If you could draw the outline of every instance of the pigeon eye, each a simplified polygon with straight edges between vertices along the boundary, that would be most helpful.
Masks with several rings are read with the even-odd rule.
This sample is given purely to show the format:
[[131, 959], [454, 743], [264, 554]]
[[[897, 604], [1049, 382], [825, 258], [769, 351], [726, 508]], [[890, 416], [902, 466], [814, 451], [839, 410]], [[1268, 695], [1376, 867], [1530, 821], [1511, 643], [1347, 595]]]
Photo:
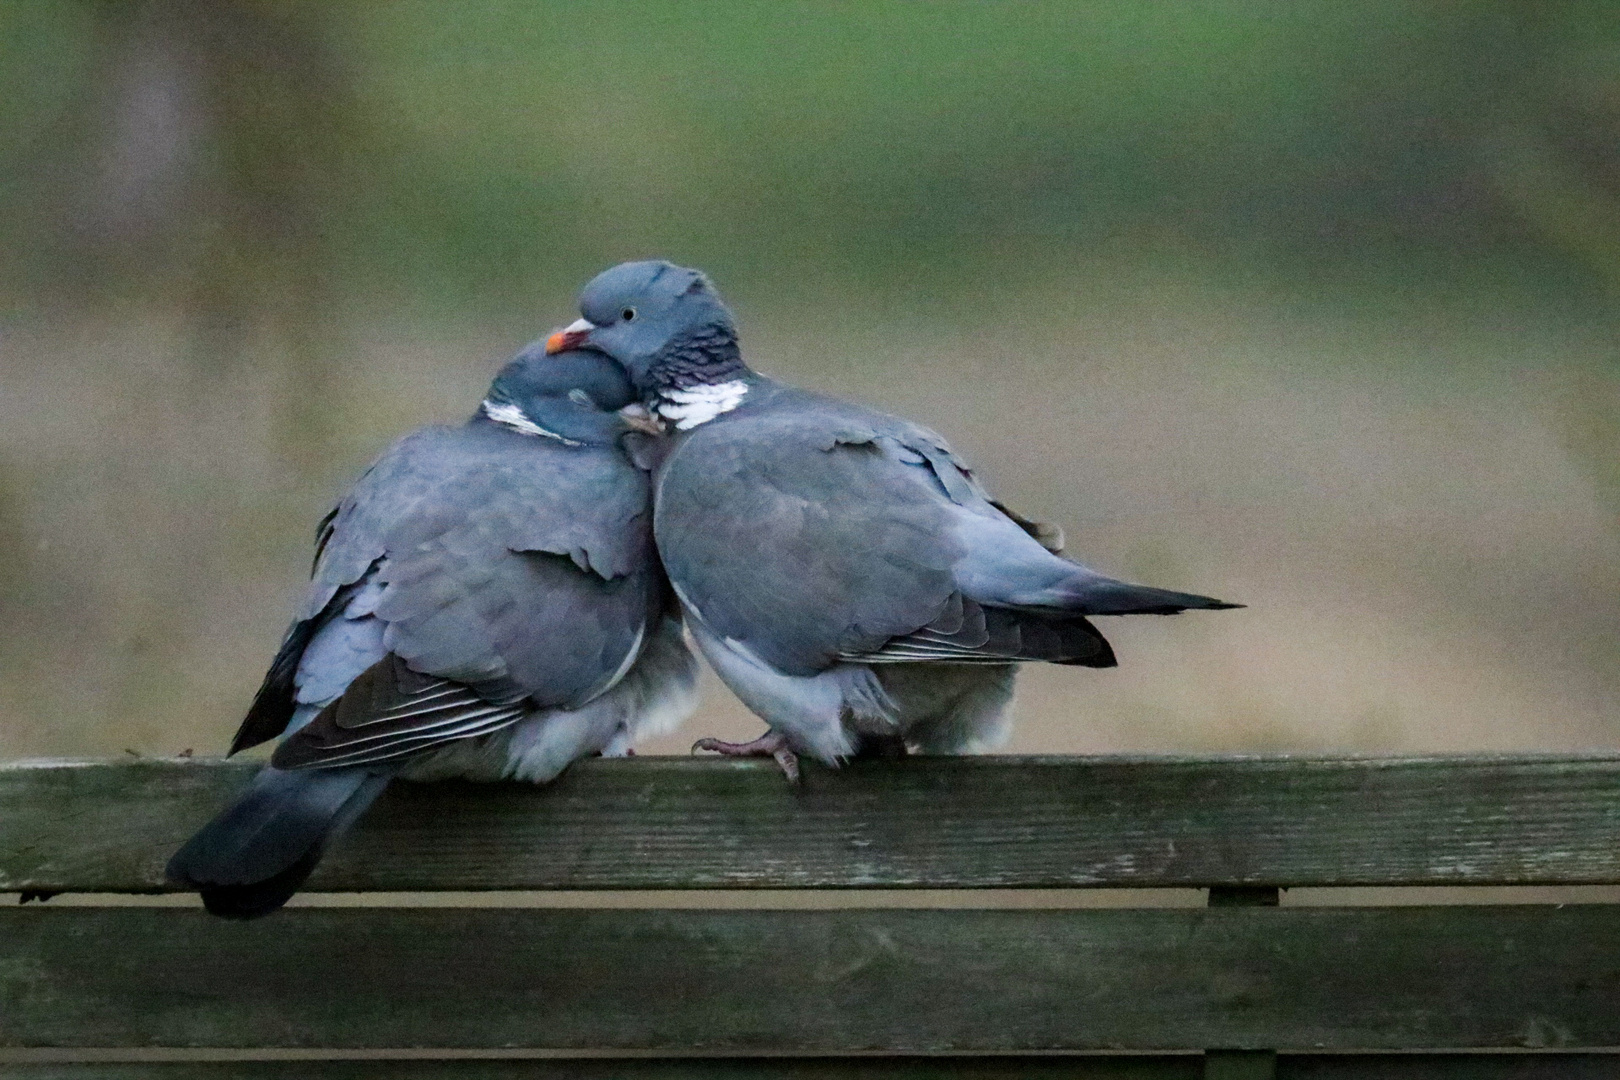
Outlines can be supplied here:
[[633, 307], [625, 307], [621, 313], [622, 320], [627, 322], [635, 320], [637, 312]]

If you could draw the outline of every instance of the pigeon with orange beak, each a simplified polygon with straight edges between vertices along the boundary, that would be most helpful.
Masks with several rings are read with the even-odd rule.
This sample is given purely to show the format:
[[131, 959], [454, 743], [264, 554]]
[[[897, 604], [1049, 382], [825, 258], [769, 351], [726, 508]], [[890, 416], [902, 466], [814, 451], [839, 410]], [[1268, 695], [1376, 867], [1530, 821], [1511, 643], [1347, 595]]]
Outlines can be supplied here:
[[749, 744], [703, 740], [697, 746], [727, 754], [770, 754], [793, 776], [800, 753], [831, 763], [863, 753], [960, 752], [992, 745], [1003, 736], [1017, 666], [1030, 660], [1099, 668], [1116, 665], [1114, 652], [1089, 617], [1235, 607], [1209, 597], [1126, 583], [1059, 556], [1061, 534], [1020, 517], [993, 500], [940, 436], [906, 420], [766, 379], [745, 364], [731, 315], [704, 274], [661, 261], [626, 263], [598, 275], [581, 293], [581, 319], [548, 340], [548, 350], [592, 349], [622, 363], [650, 411], [674, 429], [654, 482], [655, 540], [694, 638], [721, 678], [771, 728]]

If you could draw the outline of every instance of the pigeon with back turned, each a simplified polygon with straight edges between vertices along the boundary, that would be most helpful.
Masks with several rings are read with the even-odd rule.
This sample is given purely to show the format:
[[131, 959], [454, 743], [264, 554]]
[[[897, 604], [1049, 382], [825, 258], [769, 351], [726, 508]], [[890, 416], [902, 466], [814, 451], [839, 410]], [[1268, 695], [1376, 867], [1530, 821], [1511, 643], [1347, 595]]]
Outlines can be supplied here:
[[548, 781], [583, 755], [627, 755], [636, 736], [674, 729], [695, 706], [695, 661], [684, 644], [679, 613], [652, 548], [649, 477], [627, 457], [623, 437], [633, 429], [656, 430], [619, 366], [597, 353], [550, 354], [537, 341], [502, 369], [473, 418], [459, 428], [429, 427], [405, 436], [375, 461], [319, 527], [310, 590], [231, 746], [231, 753], [280, 736], [280, 745], [244, 794], [183, 846], [167, 866], [171, 881], [200, 891], [210, 912], [248, 919], [280, 908], [311, 873], [326, 846], [366, 810], [392, 778]]
[[654, 482], [655, 541], [694, 638], [723, 681], [771, 728], [765, 736], [742, 745], [702, 739], [696, 747], [728, 754], [771, 754], [793, 778], [800, 753], [830, 764], [861, 754], [953, 753], [985, 748], [1003, 738], [1017, 665], [1031, 660], [1094, 667], [1115, 666], [1114, 653], [1088, 617], [1236, 607], [1208, 597], [1125, 583], [1058, 556], [1058, 533], [1020, 517], [992, 499], [939, 435], [903, 419], [773, 381], [751, 370], [742, 358], [732, 318], [704, 274], [659, 260], [618, 265], [592, 280], [581, 294], [581, 319], [548, 339], [548, 349], [596, 349], [623, 364], [648, 408], [673, 428]]

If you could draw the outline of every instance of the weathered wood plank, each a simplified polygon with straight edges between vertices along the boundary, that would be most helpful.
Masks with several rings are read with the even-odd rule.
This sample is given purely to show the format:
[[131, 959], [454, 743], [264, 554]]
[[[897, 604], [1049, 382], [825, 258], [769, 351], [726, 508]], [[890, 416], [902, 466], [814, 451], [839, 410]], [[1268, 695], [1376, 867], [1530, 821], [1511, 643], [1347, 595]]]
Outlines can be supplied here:
[[[857, 764], [837, 772], [811, 768], [799, 788], [786, 784], [770, 764], [679, 758], [582, 762], [548, 789], [516, 785], [397, 785], [329, 856], [308, 887], [336, 891], [833, 887], [1300, 886], [1439, 884], [1579, 884], [1620, 882], [1620, 757], [1529, 759], [1277, 759], [943, 758]], [[0, 890], [146, 892], [163, 890], [162, 867], [169, 854], [248, 780], [250, 763], [136, 763], [0, 769]]]
[[718, 1053], [897, 1051], [1175, 1050], [1222, 1046], [1305, 1050], [1620, 1046], [1620, 905], [1419, 908], [1207, 908], [1203, 909], [704, 911], [302, 908], [242, 925], [181, 908], [16, 908], [0, 911], [0, 1046], [79, 1046], [549, 1048]]
[[[0, 1065], [0, 1076], [10, 1080], [318, 1080], [639, 1080], [1191, 1080], [1203, 1080], [1203, 1059], [1194, 1056], [1002, 1057], [897, 1057], [765, 1059], [434, 1060], [330, 1060]], [[1611, 1080], [1620, 1075], [1620, 1058], [1613, 1054], [1551, 1053], [1547, 1054], [1285, 1055], [1278, 1060], [1278, 1080]]]
[[1620, 1075], [1620, 1057], [1612, 1053], [1557, 1054], [1325, 1055], [1280, 1056], [1278, 1063], [1277, 1080], [1613, 1080]]
[[1202, 1058], [1186, 1055], [1177, 1057], [928, 1057], [761, 1059], [440, 1060], [221, 1062], [197, 1063], [137, 1063], [7, 1066], [0, 1064], [0, 1078], [7, 1080], [292, 1080], [554, 1080], [1203, 1080]]

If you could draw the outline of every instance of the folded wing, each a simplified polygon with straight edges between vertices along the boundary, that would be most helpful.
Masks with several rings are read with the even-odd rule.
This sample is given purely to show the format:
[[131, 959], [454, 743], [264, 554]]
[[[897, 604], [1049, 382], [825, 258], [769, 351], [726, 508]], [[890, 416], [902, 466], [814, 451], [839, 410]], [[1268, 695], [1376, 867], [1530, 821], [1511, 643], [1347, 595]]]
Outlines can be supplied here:
[[1062, 535], [996, 505], [942, 439], [917, 425], [804, 392], [779, 390], [769, 406], [695, 430], [669, 458], [660, 477], [655, 528], [667, 568], [683, 600], [712, 633], [739, 643], [785, 675], [812, 675], [837, 661], [983, 663], [1035, 660], [1103, 667], [1115, 663], [1109, 644], [1084, 616], [1231, 606], [1208, 598], [1122, 583], [1055, 555]]
[[661, 582], [652, 553], [646, 477], [611, 450], [563, 447], [492, 428], [438, 429], [408, 435], [374, 464], [322, 525], [311, 590], [234, 743], [233, 751], [277, 736], [319, 710], [320, 715], [286, 742], [275, 760], [289, 767], [332, 766], [384, 760], [453, 738], [472, 737], [511, 723], [530, 708], [579, 705], [608, 689], [629, 668], [661, 601]]

